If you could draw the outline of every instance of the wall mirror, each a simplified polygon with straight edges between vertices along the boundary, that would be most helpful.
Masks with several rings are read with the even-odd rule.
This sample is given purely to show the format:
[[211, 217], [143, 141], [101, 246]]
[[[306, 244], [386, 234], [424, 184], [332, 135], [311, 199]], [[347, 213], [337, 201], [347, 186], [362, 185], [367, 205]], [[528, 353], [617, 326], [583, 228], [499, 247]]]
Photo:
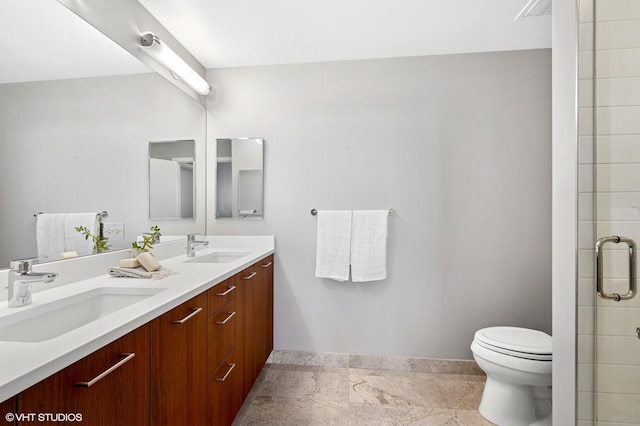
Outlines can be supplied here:
[[188, 218], [165, 220], [149, 219], [149, 141], [192, 141], [194, 160], [204, 159], [206, 147], [206, 110], [202, 105], [178, 89], [58, 2], [24, 0], [19, 2], [3, 2], [0, 6], [0, 37], [8, 43], [0, 43], [0, 53], [4, 59], [0, 72], [0, 195], [0, 207], [0, 268], [8, 267], [10, 259], [37, 258], [36, 235], [36, 213], [61, 213], [108, 212], [107, 222], [124, 223], [124, 235], [108, 240], [112, 250], [129, 248], [136, 237], [154, 225], [159, 225], [164, 236], [205, 232], [205, 167], [197, 167], [193, 170], [195, 181], [204, 183], [194, 188], [194, 210]]
[[263, 160], [264, 140], [260, 138], [222, 138], [216, 140], [216, 219], [231, 218], [263, 218]]
[[182, 140], [180, 141], [156, 142], [149, 142], [149, 218], [154, 219], [192, 219], [194, 215], [195, 197], [194, 191], [195, 187], [194, 176], [195, 160], [195, 140]]

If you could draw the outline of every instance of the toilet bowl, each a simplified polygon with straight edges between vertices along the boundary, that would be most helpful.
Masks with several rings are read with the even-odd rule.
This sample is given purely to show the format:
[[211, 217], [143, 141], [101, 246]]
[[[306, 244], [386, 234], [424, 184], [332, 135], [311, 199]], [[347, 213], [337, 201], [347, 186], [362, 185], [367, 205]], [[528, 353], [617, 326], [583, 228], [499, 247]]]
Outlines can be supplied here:
[[490, 327], [476, 331], [471, 347], [474, 358], [479, 367], [486, 373], [487, 377], [479, 409], [480, 413], [488, 420], [500, 426], [536, 426], [551, 425], [552, 346], [552, 337], [540, 331], [514, 327]]

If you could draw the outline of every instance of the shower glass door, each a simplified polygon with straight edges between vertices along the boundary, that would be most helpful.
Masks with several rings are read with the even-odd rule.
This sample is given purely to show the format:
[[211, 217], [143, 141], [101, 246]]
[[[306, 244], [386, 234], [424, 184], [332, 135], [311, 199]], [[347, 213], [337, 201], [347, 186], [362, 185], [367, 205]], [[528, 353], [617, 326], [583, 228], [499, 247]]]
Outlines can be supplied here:
[[[582, 0], [581, 4], [579, 90], [579, 122], [581, 171], [579, 221], [580, 225], [579, 338], [578, 372], [579, 402], [578, 413], [580, 425], [640, 425], [640, 330], [640, 296], [631, 297], [630, 289], [634, 287], [637, 265], [633, 263], [633, 241], [640, 242], [640, 0]], [[601, 295], [596, 295], [597, 256], [601, 261]], [[599, 249], [593, 250], [599, 239]]]

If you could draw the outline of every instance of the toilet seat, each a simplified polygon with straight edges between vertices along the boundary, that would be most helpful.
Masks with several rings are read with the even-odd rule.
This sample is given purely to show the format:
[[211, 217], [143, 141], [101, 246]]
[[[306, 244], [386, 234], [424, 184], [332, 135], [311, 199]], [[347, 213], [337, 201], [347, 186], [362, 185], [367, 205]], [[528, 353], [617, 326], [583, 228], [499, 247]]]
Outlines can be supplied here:
[[489, 350], [503, 354], [520, 358], [543, 361], [552, 361], [552, 338], [547, 334], [540, 331], [514, 327], [502, 327], [491, 327], [478, 330], [475, 334], [474, 339], [477, 344]]

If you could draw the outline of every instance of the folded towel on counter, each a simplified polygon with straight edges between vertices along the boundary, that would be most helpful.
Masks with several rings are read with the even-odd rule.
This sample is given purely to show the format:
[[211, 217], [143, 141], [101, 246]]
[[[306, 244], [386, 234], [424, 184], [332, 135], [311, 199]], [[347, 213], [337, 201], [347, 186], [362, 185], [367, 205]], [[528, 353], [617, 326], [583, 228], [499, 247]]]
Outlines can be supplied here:
[[340, 281], [347, 281], [349, 278], [352, 212], [350, 210], [342, 211], [335, 211], [323, 210], [318, 212], [317, 235], [316, 268], [315, 276], [321, 278], [328, 278]]
[[66, 214], [49, 214], [41, 213], [37, 215], [36, 224], [36, 230], [37, 250], [38, 258], [57, 258], [63, 252], [67, 251], [65, 248], [65, 220]]
[[142, 267], [133, 268], [117, 267], [111, 267], [109, 270], [109, 274], [114, 277], [125, 278], [140, 278], [156, 280], [164, 278], [171, 275], [175, 275], [174, 271], [164, 268], [158, 270], [153, 272], [148, 272]]
[[387, 278], [386, 260], [388, 229], [388, 222], [389, 210], [353, 210], [351, 240], [351, 278], [353, 282], [375, 281]]

